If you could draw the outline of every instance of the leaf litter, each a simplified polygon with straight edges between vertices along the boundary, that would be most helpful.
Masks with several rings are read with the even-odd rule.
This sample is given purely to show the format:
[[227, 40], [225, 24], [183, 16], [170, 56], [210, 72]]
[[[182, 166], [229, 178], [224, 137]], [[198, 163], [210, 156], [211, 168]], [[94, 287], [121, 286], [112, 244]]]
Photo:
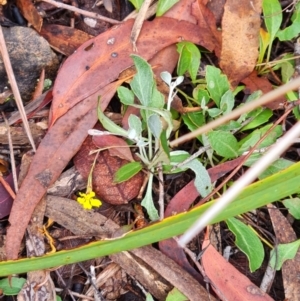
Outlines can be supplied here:
[[[104, 33], [85, 42], [64, 63], [56, 79], [53, 90], [53, 98], [48, 132], [41, 142], [25, 179], [18, 193], [10, 215], [6, 246], [8, 259], [17, 259], [21, 241], [34, 209], [52, 183], [53, 184], [76, 153], [75, 165], [86, 165], [78, 160], [88, 159], [90, 165], [93, 160], [88, 153], [93, 147], [84, 150], [85, 140], [89, 129], [93, 128], [97, 121], [96, 108], [99, 94], [101, 97], [100, 103], [102, 112], [107, 107], [117, 88], [123, 81], [118, 79], [121, 72], [133, 65], [130, 55], [133, 51], [130, 36], [133, 21], [129, 20], [108, 30]], [[177, 20], [165, 17], [157, 18], [150, 22], [145, 21], [136, 44], [140, 56], [151, 62], [157, 75], [162, 71], [168, 70], [172, 72], [178, 56], [173, 45], [181, 40], [191, 41], [213, 52], [219, 58], [222, 72], [226, 74], [233, 89], [243, 80], [253, 92], [253, 83], [256, 87], [265, 86], [261, 90], [271, 89], [269, 79], [264, 78], [264, 84], [254, 70], [258, 55], [258, 33], [260, 25], [259, 19], [261, 6], [261, 0], [251, 4], [242, 2], [237, 8], [232, 2], [227, 2], [224, 7], [225, 11], [222, 22], [222, 35], [215, 25], [214, 11], [207, 8], [206, 1], [191, 1], [183, 0], [172, 8], [169, 13], [176, 7], [173, 17], [180, 12]], [[202, 259], [204, 269], [216, 294], [230, 300], [249, 300], [253, 297], [271, 300], [269, 296], [249, 281], [213, 250], [211, 246], [203, 245], [204, 252]], [[106, 136], [106, 140], [98, 141], [98, 147], [114, 146], [101, 154], [105, 167], [113, 167], [108, 179], [100, 184], [108, 189], [104, 192], [109, 192], [114, 172], [124, 163], [116, 164], [111, 161], [113, 157], [122, 162], [125, 151], [127, 162], [133, 159], [128, 147], [123, 152], [115, 147], [128, 145], [121, 138]], [[188, 209], [198, 195], [194, 185], [185, 183], [183, 190], [185, 198], [179, 199], [180, 193], [176, 194], [166, 209], [165, 216]], [[179, 264], [192, 275], [201, 282], [202, 277], [188, 261], [182, 249], [178, 247], [176, 241], [162, 241], [159, 248], [170, 257], [177, 258]], [[140, 177], [139, 184], [133, 183], [134, 191], [132, 197], [124, 188], [118, 189], [123, 196], [118, 201], [115, 195], [109, 193], [115, 204], [126, 203], [137, 195], [142, 185], [142, 177]], [[215, 180], [227, 171], [234, 168], [234, 164], [240, 164], [240, 156], [235, 163], [229, 163], [227, 167], [219, 165], [210, 170], [220, 168], [220, 174]], [[287, 274], [283, 277], [287, 293], [289, 289], [293, 291], [290, 295], [292, 296], [296, 288], [291, 288]], [[225, 274], [233, 276], [229, 281], [232, 287], [224, 286]], [[90, 145], [94, 145], [97, 139], [88, 137]], [[183, 19], [193, 20], [197, 25], [184, 21], [177, 21]], [[222, 275], [223, 282], [216, 278], [217, 274]], [[106, 196], [97, 191], [100, 197], [106, 200]], [[88, 178], [88, 166], [83, 177]], [[82, 35], [82, 42], [88, 37]], [[182, 16], [187, 13], [187, 18]], [[275, 105], [271, 109], [279, 107]], [[180, 284], [174, 282], [175, 286]]]

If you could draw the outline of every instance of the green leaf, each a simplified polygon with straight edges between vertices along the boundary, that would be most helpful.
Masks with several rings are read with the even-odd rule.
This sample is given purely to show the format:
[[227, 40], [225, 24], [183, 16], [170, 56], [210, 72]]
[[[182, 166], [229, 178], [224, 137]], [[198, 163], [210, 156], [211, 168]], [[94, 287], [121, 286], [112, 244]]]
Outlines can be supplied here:
[[132, 91], [125, 87], [121, 86], [117, 89], [118, 96], [121, 102], [126, 105], [130, 105], [134, 104], [134, 95]]
[[163, 130], [160, 136], [160, 142], [163, 149], [168, 158], [170, 159], [170, 151], [167, 138], [166, 134], [166, 130]]
[[142, 124], [141, 120], [135, 115], [131, 114], [130, 115], [128, 119], [128, 123], [129, 127], [128, 132], [128, 138], [131, 139], [136, 140], [141, 136], [142, 130]]
[[7, 278], [3, 279], [0, 280], [0, 290], [2, 290], [3, 294], [6, 295], [16, 295], [19, 293], [26, 281], [26, 279], [22, 278], [15, 277], [11, 277], [11, 279]]
[[159, 0], [157, 8], [156, 15], [157, 17], [161, 16], [167, 11], [180, 0]]
[[148, 119], [147, 123], [149, 127], [151, 132], [156, 139], [159, 139], [162, 132], [163, 126], [162, 128], [162, 123], [159, 116], [156, 114], [151, 114], [148, 118]]
[[153, 87], [153, 92], [151, 101], [150, 106], [154, 108], [160, 109], [164, 109], [163, 108], [165, 104], [165, 99], [163, 94], [157, 90], [157, 88], [155, 84]]
[[181, 166], [181, 168], [189, 168], [194, 171], [195, 175], [194, 185], [202, 197], [206, 197], [212, 190], [212, 185], [210, 177], [207, 171], [200, 161], [199, 160], [195, 159]]
[[155, 83], [154, 84], [154, 79], [152, 70], [150, 65], [142, 58], [136, 55], [131, 55], [132, 58], [134, 62], [137, 72], [130, 84], [132, 90], [137, 97], [140, 101], [143, 106], [148, 107], [152, 99], [153, 87]]
[[208, 137], [211, 144], [211, 147], [215, 150], [217, 154], [225, 158], [233, 158], [238, 156], [238, 143], [235, 137], [231, 133], [223, 131], [212, 131], [208, 133]]
[[241, 129], [243, 131], [255, 128], [267, 122], [273, 114], [273, 111], [267, 108], [262, 111], [248, 124]]
[[114, 183], [120, 183], [128, 180], [134, 176], [141, 171], [143, 167], [142, 166], [140, 162], [131, 162], [124, 165], [120, 168], [117, 171], [114, 175]]
[[127, 131], [117, 125], [107, 117], [105, 116], [100, 107], [100, 105], [98, 105], [98, 110], [97, 108], [98, 115], [98, 119], [105, 129], [114, 134], [120, 135], [125, 137], [129, 136], [128, 135]]
[[[264, 134], [269, 130], [272, 125], [270, 124], [269, 124], [259, 129], [254, 130], [254, 131], [244, 138], [238, 143], [240, 147], [239, 150], [239, 154], [241, 154], [248, 150], [255, 145]], [[276, 140], [276, 139], [282, 135], [282, 127], [280, 126], [276, 126], [269, 134], [260, 145], [258, 145], [257, 149], [258, 149], [272, 145]]]
[[262, 244], [260, 240], [254, 232], [247, 226], [236, 218], [230, 218], [226, 220], [228, 227], [235, 236], [236, 238], [235, 242], [237, 247], [246, 255], [249, 261], [249, 267], [251, 272], [256, 271], [261, 265], [263, 261], [264, 257], [264, 249]]
[[206, 65], [206, 73], [207, 89], [209, 92], [211, 97], [218, 107], [220, 107], [220, 102], [223, 95], [230, 89], [230, 85], [228, 80], [226, 76], [223, 73], [222, 75], [220, 69], [217, 68], [213, 66], [208, 65], [207, 67]]
[[190, 42], [185, 41], [177, 44], [177, 52], [178, 50], [180, 56], [178, 61], [177, 72], [178, 75], [184, 75], [185, 72], [188, 71], [192, 79], [192, 81], [195, 81], [200, 64], [201, 54], [198, 48], [194, 44]]
[[300, 245], [300, 240], [296, 240], [296, 241], [290, 243], [284, 244], [279, 244], [275, 250], [275, 248], [271, 251], [270, 256], [270, 262], [269, 264], [273, 269], [280, 270], [284, 261], [294, 258], [297, 252]]
[[144, 1], [145, 0], [129, 0], [138, 11], [141, 7], [141, 6]]
[[292, 17], [291, 16], [292, 24], [282, 30], [281, 30], [277, 33], [277, 37], [278, 37], [280, 41], [286, 41], [291, 40], [299, 35], [300, 31], [300, 6], [299, 2], [298, 2], [295, 7], [294, 10]]
[[279, 29], [282, 22], [282, 9], [280, 4], [278, 0], [263, 0], [262, 5], [264, 17], [264, 21], [268, 32], [270, 36], [269, 35], [270, 42], [268, 46], [268, 50], [267, 61], [269, 61], [271, 52], [272, 46], [273, 41]]
[[[192, 131], [199, 128], [200, 127], [204, 124], [205, 124], [205, 119], [203, 115], [203, 112], [190, 112], [192, 113], [187, 113], [183, 115], [182, 116], [184, 122], [190, 131]], [[200, 136], [196, 137], [199, 139]], [[200, 140], [201, 142], [201, 139]]]
[[220, 104], [220, 108], [223, 112], [223, 114], [227, 114], [231, 112], [234, 106], [235, 101], [233, 92], [230, 90], [229, 90], [225, 92], [221, 98]]
[[288, 208], [289, 213], [296, 219], [300, 220], [300, 198], [289, 198], [291, 199], [287, 199], [283, 200], [283, 202], [286, 208]]
[[153, 180], [153, 173], [150, 173], [149, 176], [146, 193], [141, 203], [141, 204], [146, 210], [148, 214], [151, 221], [154, 221], [159, 219], [158, 211], [157, 210], [154, 205], [152, 194]]
[[[180, 163], [181, 163], [190, 157], [190, 155], [189, 153], [185, 151], [177, 150], [178, 151], [174, 151], [170, 152], [170, 162], [166, 163], [167, 162], [163, 162], [163, 169], [164, 173], [176, 173], [181, 172], [186, 169], [180, 167], [182, 168], [178, 168], [171, 172], [171, 170], [172, 168]], [[188, 167], [185, 168], [187, 169]]]
[[166, 300], [167, 301], [188, 301], [189, 299], [184, 295], [176, 288], [174, 287], [168, 294]]

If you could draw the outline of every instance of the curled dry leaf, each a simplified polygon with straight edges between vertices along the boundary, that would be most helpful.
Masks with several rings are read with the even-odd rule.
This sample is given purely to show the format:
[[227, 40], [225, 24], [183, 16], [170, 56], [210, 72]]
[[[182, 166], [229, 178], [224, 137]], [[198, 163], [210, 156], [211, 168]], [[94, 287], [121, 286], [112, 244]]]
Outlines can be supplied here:
[[[92, 174], [92, 182], [93, 190], [101, 200], [114, 205], [126, 204], [131, 200], [138, 195], [143, 182], [143, 173], [138, 173], [127, 181], [117, 184], [113, 181], [115, 172], [123, 165], [129, 162], [129, 161], [110, 155], [109, 151], [105, 150], [99, 152]], [[91, 170], [95, 157], [98, 153], [90, 154], [90, 152], [98, 149], [92, 141], [92, 137], [88, 137], [83, 143], [81, 148], [74, 158], [74, 163], [77, 169], [83, 177], [87, 179]]]

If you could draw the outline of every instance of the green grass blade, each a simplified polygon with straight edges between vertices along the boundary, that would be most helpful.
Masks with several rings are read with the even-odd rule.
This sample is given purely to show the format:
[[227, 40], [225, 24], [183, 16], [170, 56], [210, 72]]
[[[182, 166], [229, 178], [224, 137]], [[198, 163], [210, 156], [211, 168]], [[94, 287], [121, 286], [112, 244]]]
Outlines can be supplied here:
[[[0, 276], [23, 273], [28, 271], [48, 268], [78, 262], [85, 260], [136, 248], [146, 245], [181, 234], [189, 228], [204, 212], [210, 206], [216, 201], [213, 201], [202, 206], [194, 208], [188, 212], [183, 213], [167, 218], [160, 222], [154, 223], [140, 230], [130, 232], [123, 237], [112, 240], [107, 240], [95, 242], [86, 245], [75, 249], [65, 251], [61, 251], [41, 257], [30, 258], [13, 261], [4, 261], [0, 263]], [[285, 197], [300, 191], [300, 162], [284, 170], [251, 185], [245, 189], [238, 199], [233, 202], [219, 215], [211, 223], [215, 223], [249, 211]]]

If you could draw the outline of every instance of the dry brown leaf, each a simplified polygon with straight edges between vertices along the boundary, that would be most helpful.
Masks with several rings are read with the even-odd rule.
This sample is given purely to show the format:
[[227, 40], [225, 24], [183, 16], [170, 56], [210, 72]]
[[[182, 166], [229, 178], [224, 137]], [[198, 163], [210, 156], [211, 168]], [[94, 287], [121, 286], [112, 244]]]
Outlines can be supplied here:
[[33, 4], [31, 0], [16, 0], [16, 3], [19, 9], [21, 10], [22, 14], [29, 23], [39, 32], [41, 29], [43, 22], [43, 18], [42, 18]]
[[225, 5], [223, 18], [222, 21], [222, 47], [220, 61], [220, 66], [225, 74], [227, 75], [232, 86], [235, 87], [239, 82], [250, 74], [253, 70], [257, 61], [259, 42], [259, 32], [261, 20], [260, 21], [261, 4], [261, 0], [250, 1], [246, 0], [237, 1], [233, 0], [227, 0]]
[[40, 34], [44, 37], [55, 50], [67, 56], [73, 54], [75, 50], [85, 42], [94, 37], [78, 29], [65, 26], [57, 24], [43, 24]]

